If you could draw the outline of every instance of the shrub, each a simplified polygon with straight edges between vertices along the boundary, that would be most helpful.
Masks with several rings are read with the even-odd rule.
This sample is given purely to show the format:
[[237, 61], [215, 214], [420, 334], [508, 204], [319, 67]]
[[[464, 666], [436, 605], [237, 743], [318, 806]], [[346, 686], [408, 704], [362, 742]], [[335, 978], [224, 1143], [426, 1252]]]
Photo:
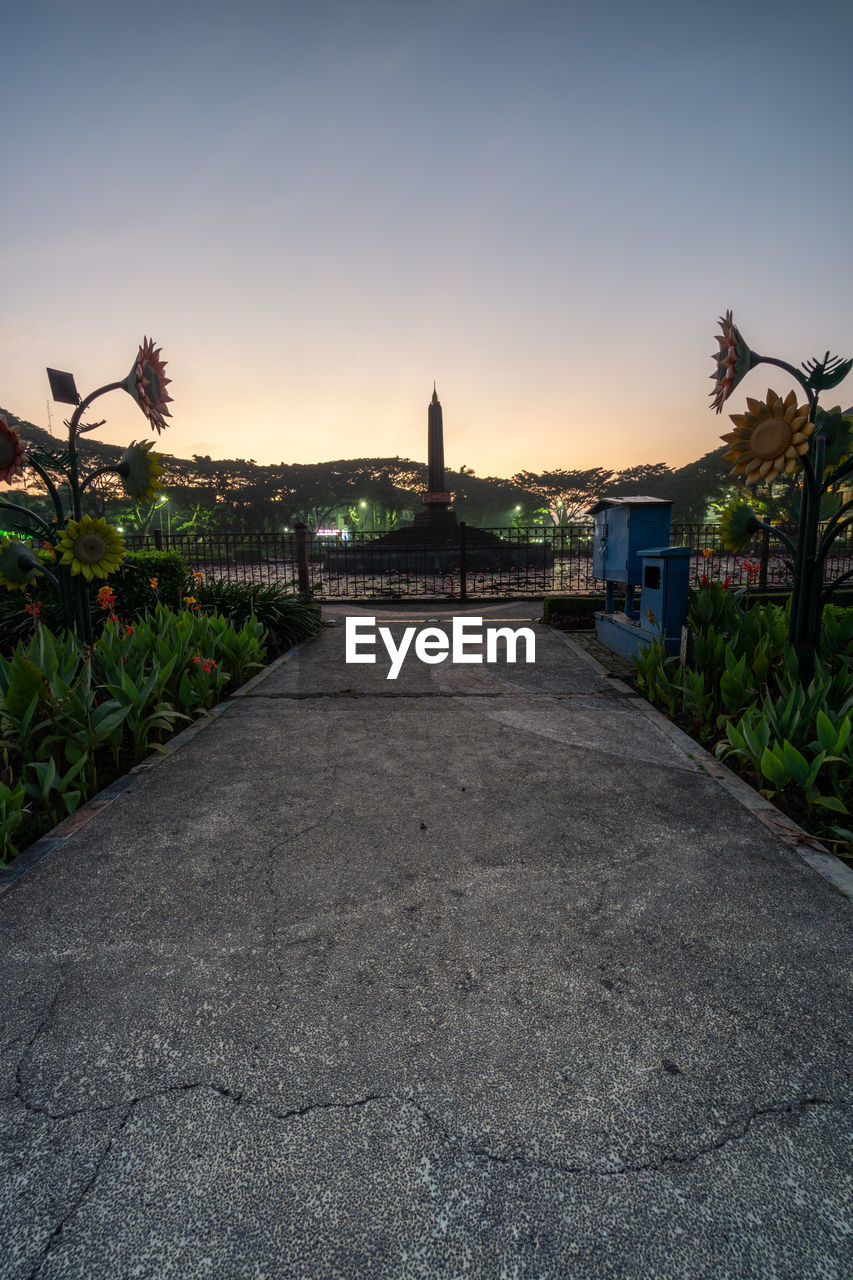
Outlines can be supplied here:
[[287, 591], [282, 585], [222, 580], [203, 580], [196, 574], [189, 577], [185, 593], [194, 596], [204, 614], [216, 613], [228, 618], [235, 626], [243, 624], [254, 616], [266, 630], [268, 655], [272, 657], [281, 654], [321, 628], [321, 610], [319, 605]]
[[[155, 606], [158, 600], [176, 609], [181, 608], [189, 568], [183, 557], [174, 552], [139, 551], [128, 553], [118, 571], [105, 581], [115, 596], [114, 610], [121, 617], [129, 621]], [[65, 621], [61, 606], [50, 584], [45, 579], [36, 579], [24, 592], [0, 590], [0, 654], [8, 656], [19, 642], [26, 640], [34, 631], [34, 618], [27, 608], [38, 604], [41, 622], [57, 634], [63, 629]], [[105, 584], [104, 579], [95, 579], [88, 584], [88, 599], [94, 634], [98, 633], [106, 621], [106, 612], [97, 604], [97, 594]], [[53, 567], [53, 558], [48, 551], [38, 554], [48, 567]], [[151, 586], [151, 578], [157, 581], [156, 589]]]
[[[605, 596], [546, 596], [543, 601], [543, 622], [564, 628], [568, 625], [575, 629], [594, 628], [594, 612], [605, 610]], [[614, 603], [616, 609], [623, 609], [625, 601], [623, 596], [616, 599]]]
[[[158, 601], [172, 608], [181, 608], [188, 571], [187, 561], [178, 552], [147, 550], [128, 553], [117, 574], [111, 577], [108, 584], [116, 595], [115, 611], [120, 617], [130, 620], [154, 608]], [[156, 589], [150, 585], [153, 578], [157, 583]]]

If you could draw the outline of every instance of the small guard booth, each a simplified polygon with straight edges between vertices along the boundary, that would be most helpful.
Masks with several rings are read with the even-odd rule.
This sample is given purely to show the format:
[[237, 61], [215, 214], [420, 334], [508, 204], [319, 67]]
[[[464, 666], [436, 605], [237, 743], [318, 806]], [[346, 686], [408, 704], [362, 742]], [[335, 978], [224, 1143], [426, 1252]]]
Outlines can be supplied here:
[[[691, 548], [669, 546], [672, 502], [662, 499], [640, 495], [602, 499], [587, 512], [594, 517], [593, 574], [605, 582], [605, 610], [596, 614], [596, 631], [599, 641], [625, 658], [633, 658], [639, 650], [656, 640], [663, 640], [668, 654], [677, 654], [680, 649], [682, 627], [686, 624]], [[625, 592], [625, 610], [617, 612], [614, 607], [617, 587]], [[639, 587], [639, 605], [635, 602]]]

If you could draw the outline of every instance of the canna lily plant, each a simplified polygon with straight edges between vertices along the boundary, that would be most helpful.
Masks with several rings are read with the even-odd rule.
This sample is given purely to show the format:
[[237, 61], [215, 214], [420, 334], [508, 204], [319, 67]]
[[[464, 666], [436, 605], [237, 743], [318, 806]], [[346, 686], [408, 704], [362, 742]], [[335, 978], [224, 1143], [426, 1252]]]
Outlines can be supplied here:
[[[28, 583], [41, 574], [48, 579], [61, 601], [67, 628], [76, 631], [82, 642], [92, 643], [92, 629], [87, 586], [93, 579], [105, 579], [118, 568], [125, 554], [124, 542], [116, 528], [83, 512], [83, 499], [87, 487], [102, 474], [118, 474], [125, 492], [137, 503], [150, 504], [160, 487], [161, 455], [151, 451], [152, 442], [131, 442], [116, 466], [99, 468], [82, 478], [79, 469], [78, 436], [104, 425], [103, 421], [83, 424], [83, 415], [96, 398], [121, 388], [137, 402], [153, 430], [159, 434], [165, 427], [171, 399], [160, 350], [146, 337], [140, 347], [127, 377], [98, 388], [81, 401], [71, 375], [48, 370], [54, 398], [76, 406], [66, 425], [69, 431], [67, 451], [58, 456], [24, 445], [4, 417], [0, 415], [0, 481], [9, 482], [29, 465], [45, 483], [56, 514], [51, 522], [11, 501], [0, 499], [0, 509], [12, 512], [14, 525], [25, 537], [38, 539], [55, 564], [49, 569], [29, 543], [7, 538], [0, 539], [0, 588], [23, 591]], [[45, 463], [64, 470], [71, 509], [67, 509]]]
[[720, 524], [724, 544], [730, 551], [744, 551], [756, 531], [764, 529], [784, 544], [793, 561], [793, 584], [788, 637], [797, 654], [801, 682], [808, 684], [812, 677], [824, 603], [837, 585], [853, 576], [853, 571], [843, 573], [832, 582], [825, 582], [826, 563], [831, 546], [841, 532], [853, 525], [853, 501], [843, 502], [838, 492], [843, 481], [853, 474], [853, 416], [836, 408], [825, 412], [817, 405], [820, 393], [838, 386], [853, 369], [853, 359], [826, 356], [803, 362], [799, 369], [774, 357], [760, 356], [749, 348], [728, 312], [720, 320], [719, 350], [714, 353], [712, 406], [718, 414], [742, 378], [759, 364], [774, 365], [788, 374], [799, 386], [806, 399], [802, 405], [793, 390], [783, 397], [769, 388], [763, 401], [747, 397], [747, 412], [730, 415], [735, 429], [721, 437], [730, 447], [723, 456], [732, 463], [731, 476], [741, 479], [747, 487], [772, 483], [780, 476], [802, 475], [796, 541], [780, 529], [759, 519], [748, 502], [739, 498], [729, 505]]

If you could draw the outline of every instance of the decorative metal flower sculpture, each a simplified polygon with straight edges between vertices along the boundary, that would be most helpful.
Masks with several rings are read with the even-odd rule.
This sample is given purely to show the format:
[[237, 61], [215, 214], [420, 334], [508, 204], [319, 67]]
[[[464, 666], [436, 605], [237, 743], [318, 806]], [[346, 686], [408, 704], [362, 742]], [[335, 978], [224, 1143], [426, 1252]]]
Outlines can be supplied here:
[[161, 454], [151, 452], [154, 442], [134, 442], [126, 449], [115, 470], [120, 477], [124, 491], [136, 502], [147, 504], [152, 501], [161, 487], [160, 478], [164, 469], [160, 464]]
[[[15, 526], [31, 537], [37, 537], [59, 562], [54, 575], [27, 544], [6, 539], [0, 542], [0, 587], [21, 591], [39, 572], [45, 575], [61, 599], [67, 627], [76, 629], [83, 642], [92, 641], [92, 627], [87, 585], [94, 579], [106, 578], [118, 568], [125, 554], [124, 540], [106, 520], [83, 513], [84, 492], [97, 477], [110, 473], [119, 475], [124, 489], [136, 502], [150, 504], [160, 486], [161, 455], [151, 451], [152, 442], [132, 442], [116, 466], [98, 468], [81, 480], [76, 436], [97, 429], [103, 422], [83, 424], [83, 415], [97, 397], [120, 388], [132, 395], [157, 434], [165, 428], [172, 398], [166, 390], [169, 383], [159, 348], [145, 337], [127, 377], [99, 388], [80, 401], [72, 375], [49, 369], [48, 374], [55, 399], [76, 405], [68, 424], [68, 451], [60, 456], [24, 448], [4, 417], [0, 417], [0, 481], [9, 480], [29, 464], [45, 483], [55, 511], [53, 522], [12, 502], [0, 499], [0, 508], [14, 513]], [[68, 514], [45, 464], [63, 467], [71, 497], [72, 510]]]
[[712, 357], [715, 361], [715, 371], [711, 376], [715, 384], [712, 394], [713, 406], [717, 413], [721, 412], [724, 403], [739, 382], [752, 366], [756, 359], [733, 322], [731, 310], [727, 312], [719, 321], [723, 333], [716, 338], [720, 348]]
[[814, 424], [809, 421], [809, 406], [798, 407], [796, 395], [792, 390], [784, 399], [768, 388], [766, 400], [760, 402], [747, 397], [748, 413], [729, 415], [737, 430], [721, 437], [732, 446], [723, 456], [734, 464], [730, 475], [744, 478], [747, 485], [753, 485], [761, 481], [772, 483], [773, 478], [781, 473], [792, 474], [798, 467], [800, 458], [809, 449], [808, 438], [814, 430]]
[[72, 576], [82, 574], [89, 582], [94, 578], [105, 578], [118, 567], [125, 554], [125, 544], [117, 531], [102, 518], [95, 519], [84, 514], [79, 520], [69, 519], [65, 528], [56, 542], [56, 550], [61, 552], [60, 565], [69, 565]]
[[720, 539], [724, 548], [733, 553], [745, 551], [751, 543], [755, 530], [755, 516], [751, 506], [740, 497], [736, 497], [728, 502], [721, 512], [719, 522]]
[[[780, 529], [761, 521], [747, 503], [739, 499], [730, 504], [720, 521], [725, 546], [741, 551], [752, 534], [762, 529], [781, 541], [792, 557], [793, 583], [788, 638], [797, 651], [801, 680], [807, 684], [813, 672], [823, 604], [837, 585], [853, 576], [853, 570], [828, 583], [824, 582], [828, 551], [839, 534], [853, 524], [853, 501], [842, 502], [836, 491], [853, 470], [853, 420], [836, 408], [825, 414], [818, 406], [819, 392], [837, 386], [853, 368], [853, 359], [826, 356], [804, 362], [799, 369], [775, 357], [760, 356], [745, 344], [728, 311], [720, 323], [723, 329], [715, 359], [713, 407], [718, 413], [741, 378], [758, 364], [771, 364], [787, 372], [805, 394], [807, 405], [801, 407], [793, 390], [783, 398], [770, 389], [764, 402], [747, 398], [747, 413], [730, 415], [736, 429], [721, 437], [730, 447], [723, 456], [733, 464], [731, 475], [741, 477], [748, 486], [772, 482], [779, 476], [803, 473], [795, 541]], [[822, 531], [819, 524], [829, 505], [831, 512]]]
[[5, 416], [0, 415], [0, 481], [9, 481], [23, 470], [23, 450], [17, 432], [10, 427]]
[[825, 439], [826, 443], [824, 464], [825, 470], [833, 470], [849, 460], [853, 454], [853, 417], [845, 416], [839, 405], [827, 411], [818, 408], [814, 427]]
[[44, 571], [42, 566], [32, 549], [19, 541], [3, 538], [0, 542], [0, 585], [10, 590], [24, 590], [27, 584]]
[[155, 349], [154, 342], [146, 337], [139, 349], [138, 355], [130, 372], [122, 385], [137, 402], [153, 428], [159, 433], [167, 426], [164, 417], [171, 416], [166, 404], [172, 400], [165, 388], [172, 381], [165, 377], [165, 362], [160, 359], [160, 349]]

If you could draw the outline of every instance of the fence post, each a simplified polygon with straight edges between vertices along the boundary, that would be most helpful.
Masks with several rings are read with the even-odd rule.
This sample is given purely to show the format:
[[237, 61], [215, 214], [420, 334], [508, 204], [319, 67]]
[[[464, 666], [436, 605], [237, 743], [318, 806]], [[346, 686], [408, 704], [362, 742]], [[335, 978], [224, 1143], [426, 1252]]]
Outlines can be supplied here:
[[299, 587], [301, 593], [306, 596], [310, 596], [311, 592], [307, 550], [306, 529], [305, 523], [296, 523], [294, 527], [296, 535], [296, 553]]
[[759, 575], [759, 589], [764, 590], [767, 586], [767, 581], [769, 554], [769, 530], [764, 529], [761, 531], [760, 546]]
[[460, 601], [467, 601], [467, 561], [466, 538], [466, 522], [460, 520], [459, 524], [460, 552]]
[[163, 547], [163, 537], [161, 529], [155, 529], [153, 532], [155, 548], [158, 551], [162, 551]]

